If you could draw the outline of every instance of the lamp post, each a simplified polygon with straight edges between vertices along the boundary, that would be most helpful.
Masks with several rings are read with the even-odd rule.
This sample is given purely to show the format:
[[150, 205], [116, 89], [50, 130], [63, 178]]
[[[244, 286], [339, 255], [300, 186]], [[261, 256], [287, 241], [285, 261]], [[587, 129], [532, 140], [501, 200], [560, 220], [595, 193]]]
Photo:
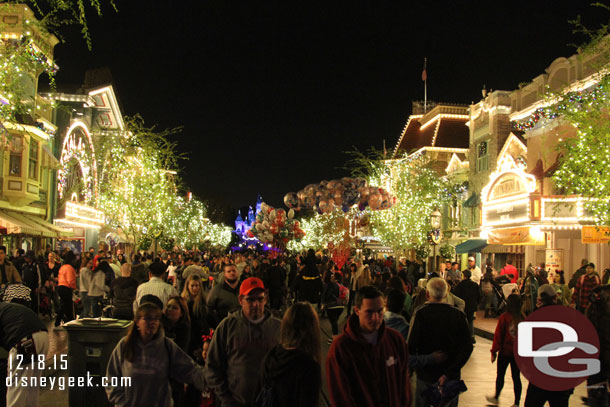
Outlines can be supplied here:
[[432, 229], [429, 233], [429, 240], [433, 247], [433, 257], [432, 272], [436, 272], [436, 247], [440, 242], [442, 238], [440, 233], [441, 219], [442, 215], [439, 210], [435, 208], [435, 210], [431, 213], [430, 218], [430, 224]]

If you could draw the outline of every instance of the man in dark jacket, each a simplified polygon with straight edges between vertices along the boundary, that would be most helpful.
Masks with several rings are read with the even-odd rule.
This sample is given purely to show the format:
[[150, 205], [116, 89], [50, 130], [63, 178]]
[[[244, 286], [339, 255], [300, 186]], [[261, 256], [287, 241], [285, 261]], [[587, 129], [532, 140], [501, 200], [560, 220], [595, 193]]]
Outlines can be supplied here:
[[[8, 376], [6, 380], [6, 403], [10, 406], [38, 406], [39, 387], [32, 383], [40, 383], [40, 378], [44, 369], [38, 369], [28, 361], [37, 361], [39, 355], [46, 355], [49, 345], [48, 334], [45, 326], [31, 309], [19, 304], [0, 302], [0, 346], [9, 351], [8, 358]], [[21, 383], [25, 379], [30, 385], [26, 386], [18, 385], [17, 380]]]
[[384, 308], [382, 294], [373, 286], [364, 286], [358, 290], [355, 301], [354, 314], [349, 317], [342, 334], [333, 341], [328, 354], [326, 364], [327, 382], [331, 403], [334, 407], [375, 406], [398, 407], [411, 406], [410, 386], [408, 372], [408, 353], [404, 339], [397, 331], [386, 327], [383, 318]]
[[307, 256], [304, 260], [305, 267], [300, 271], [296, 281], [295, 290], [299, 301], [307, 301], [314, 305], [320, 303], [323, 286], [321, 276], [318, 268], [316, 264], [316, 259], [315, 252], [310, 248]]
[[470, 278], [471, 274], [470, 270], [464, 270], [463, 275], [464, 279], [459, 283], [457, 285], [453, 291], [454, 294], [465, 301], [465, 312], [469, 327], [473, 343], [475, 343], [473, 325], [474, 315], [477, 309], [481, 296], [480, 286], [472, 281]]
[[588, 259], [582, 259], [581, 262], [581, 266], [574, 274], [571, 278], [568, 284], [569, 288], [571, 289], [575, 288], [576, 285], [578, 281], [582, 275], [586, 274], [586, 268], [589, 263]]
[[31, 303], [30, 305], [34, 313], [38, 314], [38, 294], [40, 289], [41, 281], [41, 274], [38, 265], [35, 261], [35, 255], [33, 251], [29, 250], [25, 255], [25, 262], [22, 267], [23, 275], [23, 283], [31, 290], [30, 294], [31, 298]]
[[282, 298], [285, 291], [286, 271], [280, 264], [280, 259], [277, 258], [272, 260], [272, 265], [269, 269], [267, 275], [267, 286], [269, 291], [270, 303], [270, 307], [275, 310], [279, 310], [282, 304]]
[[22, 282], [21, 276], [19, 272], [15, 266], [9, 261], [6, 255], [6, 246], [0, 246], [0, 288], [5, 288], [9, 284], [19, 283]]
[[216, 324], [220, 323], [229, 313], [239, 308], [240, 304], [238, 298], [240, 284], [237, 274], [237, 269], [235, 265], [231, 263], [224, 264], [224, 277], [222, 282], [214, 286], [207, 300], [208, 308]]
[[[448, 285], [443, 279], [433, 278], [428, 281], [426, 288], [426, 296], [429, 301], [417, 309], [413, 315], [407, 342], [410, 353], [416, 355], [428, 354], [438, 351], [444, 352], [448, 358], [443, 362], [416, 368], [417, 380], [415, 398], [415, 407], [423, 407], [429, 405], [425, 399], [424, 392], [438, 382], [442, 387], [447, 381], [460, 380], [460, 372], [472, 353], [473, 347], [467, 321], [464, 313], [444, 302], [448, 292]], [[448, 406], [458, 406], [457, 396]]]
[[131, 276], [140, 284], [144, 283], [148, 281], [148, 268], [145, 263], [141, 261], [141, 257], [138, 253], [134, 257], [134, 261], [131, 272]]
[[134, 315], [132, 306], [137, 293], [138, 283], [131, 275], [131, 271], [132, 267], [130, 263], [126, 263], [121, 266], [121, 276], [112, 282], [110, 288], [110, 297], [113, 298], [113, 317], [119, 319], [132, 320]]

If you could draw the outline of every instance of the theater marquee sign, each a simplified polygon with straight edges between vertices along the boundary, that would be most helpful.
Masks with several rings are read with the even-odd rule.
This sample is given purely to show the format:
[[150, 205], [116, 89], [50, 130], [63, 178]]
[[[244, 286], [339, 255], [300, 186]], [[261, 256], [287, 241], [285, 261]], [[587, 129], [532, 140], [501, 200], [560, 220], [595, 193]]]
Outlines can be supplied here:
[[512, 156], [507, 154], [498, 161], [498, 170], [491, 176], [490, 181], [482, 191], [482, 229], [487, 238], [489, 244], [544, 244], [544, 235], [539, 228], [533, 228], [528, 223], [533, 220], [540, 220], [540, 195], [535, 193], [536, 181], [534, 176], [525, 172], [525, 165], [515, 162]]

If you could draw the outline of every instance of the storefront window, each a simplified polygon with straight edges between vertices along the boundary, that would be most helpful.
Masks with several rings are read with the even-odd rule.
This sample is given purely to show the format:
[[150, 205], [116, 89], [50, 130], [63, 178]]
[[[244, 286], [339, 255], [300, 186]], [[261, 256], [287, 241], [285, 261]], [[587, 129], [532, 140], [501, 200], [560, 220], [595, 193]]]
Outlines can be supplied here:
[[22, 161], [23, 139], [21, 136], [14, 136], [13, 134], [10, 144], [9, 175], [14, 176], [21, 176], [22, 168]]
[[31, 138], [30, 142], [29, 155], [29, 169], [28, 174], [29, 178], [36, 180], [38, 179], [38, 149], [39, 143]]

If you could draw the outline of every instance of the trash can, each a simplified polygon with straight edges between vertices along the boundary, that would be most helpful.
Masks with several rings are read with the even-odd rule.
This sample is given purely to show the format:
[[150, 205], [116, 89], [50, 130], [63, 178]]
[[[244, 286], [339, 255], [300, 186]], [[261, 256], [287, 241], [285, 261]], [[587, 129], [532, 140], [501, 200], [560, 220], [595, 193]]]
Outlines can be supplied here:
[[93, 387], [86, 386], [82, 387], [74, 386], [69, 388], [69, 407], [75, 407], [104, 407], [109, 406], [106, 394], [101, 382], [101, 377], [105, 376], [108, 362], [112, 352], [121, 338], [125, 337], [132, 321], [120, 320], [108, 318], [95, 319], [85, 318], [72, 321], [63, 326], [68, 333], [68, 377], [87, 377], [88, 373], [92, 377]]

